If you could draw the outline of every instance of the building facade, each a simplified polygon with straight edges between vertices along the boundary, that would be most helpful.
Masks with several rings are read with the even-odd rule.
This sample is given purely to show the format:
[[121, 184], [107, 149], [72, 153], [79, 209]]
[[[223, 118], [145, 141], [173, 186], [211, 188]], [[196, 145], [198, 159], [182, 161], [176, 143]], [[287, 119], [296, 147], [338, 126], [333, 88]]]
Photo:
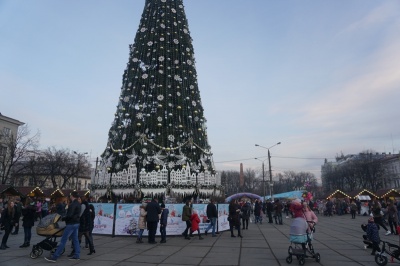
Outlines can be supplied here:
[[10, 167], [11, 159], [10, 161], [11, 151], [11, 146], [15, 143], [18, 132], [18, 128], [25, 124], [13, 118], [5, 116], [0, 113], [0, 176], [7, 184], [10, 180], [7, 175], [11, 174], [12, 170], [7, 173], [7, 169]]

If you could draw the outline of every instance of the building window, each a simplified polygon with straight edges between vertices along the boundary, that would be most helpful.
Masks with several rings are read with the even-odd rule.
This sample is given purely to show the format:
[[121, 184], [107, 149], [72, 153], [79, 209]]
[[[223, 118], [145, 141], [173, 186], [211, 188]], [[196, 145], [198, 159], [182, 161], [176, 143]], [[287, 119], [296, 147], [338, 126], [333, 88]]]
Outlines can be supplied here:
[[0, 147], [0, 156], [6, 156], [7, 151], [7, 147], [1, 146]]
[[4, 127], [3, 130], [3, 136], [6, 137], [10, 137], [11, 133], [11, 129], [9, 128]]

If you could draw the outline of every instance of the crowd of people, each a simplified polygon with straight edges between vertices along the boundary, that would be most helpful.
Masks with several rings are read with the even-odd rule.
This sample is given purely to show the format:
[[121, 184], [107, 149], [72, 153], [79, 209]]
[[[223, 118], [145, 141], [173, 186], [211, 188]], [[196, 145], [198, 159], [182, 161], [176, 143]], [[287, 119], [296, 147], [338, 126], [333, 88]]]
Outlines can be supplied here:
[[93, 204], [90, 204], [89, 199], [83, 196], [82, 197], [75, 191], [69, 195], [69, 204], [65, 201], [49, 204], [49, 201], [44, 199], [35, 199], [28, 197], [22, 203], [20, 197], [11, 197], [6, 200], [0, 200], [0, 226], [4, 233], [0, 247], [0, 251], [9, 248], [7, 242], [10, 235], [17, 235], [19, 232], [20, 221], [22, 221], [22, 226], [24, 230], [24, 240], [20, 248], [26, 248], [30, 246], [32, 231], [36, 221], [39, 221], [39, 226], [41, 221], [46, 219], [49, 214], [59, 214], [61, 219], [66, 224], [59, 244], [56, 251], [49, 257], [45, 257], [45, 259], [52, 262], [56, 262], [58, 257], [61, 255], [68, 240], [72, 241], [72, 252], [68, 256], [70, 260], [80, 260], [80, 247], [83, 235], [85, 238], [85, 248], [90, 249], [89, 255], [95, 253], [92, 234], [94, 227], [95, 210]]
[[[283, 215], [287, 218], [294, 218], [291, 227], [291, 231], [298, 231], [300, 228], [292, 229], [301, 224], [301, 230], [309, 230], [319, 221], [316, 213], [328, 216], [350, 214], [352, 219], [361, 214], [361, 206], [367, 205], [369, 218], [367, 224], [363, 225], [363, 229], [367, 232], [366, 239], [371, 239], [374, 254], [379, 248], [379, 228], [382, 227], [386, 231], [386, 235], [397, 234], [397, 229], [400, 212], [400, 203], [393, 200], [386, 202], [375, 199], [367, 203], [363, 203], [357, 200], [348, 201], [343, 199], [339, 199], [323, 201], [282, 201], [278, 199], [265, 201], [245, 199], [238, 200], [234, 199], [229, 202], [228, 217], [231, 237], [243, 238], [243, 231], [248, 230], [251, 223], [262, 224], [264, 216], [268, 219], [268, 223], [283, 224]], [[56, 204], [49, 204], [47, 200], [27, 198], [22, 204], [20, 197], [11, 198], [6, 202], [0, 201], [0, 225], [4, 233], [0, 247], [0, 250], [8, 249], [7, 242], [10, 235], [18, 234], [20, 220], [24, 231], [24, 241], [19, 248], [25, 248], [30, 246], [32, 231], [36, 221], [44, 218], [50, 213], [58, 213], [66, 224], [59, 244], [55, 252], [49, 257], [44, 257], [47, 261], [56, 262], [62, 253], [69, 239], [71, 243], [72, 251], [68, 256], [70, 260], [80, 260], [82, 235], [85, 239], [85, 248], [90, 249], [89, 255], [95, 254], [92, 232], [94, 228], [95, 211], [93, 205], [88, 198], [80, 196], [75, 190], [69, 196], [68, 201], [60, 201]], [[136, 244], [142, 244], [144, 230], [148, 229], [148, 244], [156, 244], [156, 231], [159, 225], [161, 238], [160, 243], [166, 243], [166, 236], [169, 212], [164, 203], [159, 204], [157, 198], [153, 198], [150, 202], [141, 203]], [[186, 227], [182, 234], [183, 238], [189, 240], [194, 237], [203, 240], [199, 225], [201, 221], [198, 212], [193, 209], [192, 200], [188, 199], [182, 209], [182, 221], [186, 223]], [[218, 213], [215, 202], [212, 198], [206, 208], [207, 227], [203, 230], [205, 236], [210, 230], [212, 237], [216, 237], [219, 232], [216, 232]], [[306, 220], [307, 228], [303, 225]]]

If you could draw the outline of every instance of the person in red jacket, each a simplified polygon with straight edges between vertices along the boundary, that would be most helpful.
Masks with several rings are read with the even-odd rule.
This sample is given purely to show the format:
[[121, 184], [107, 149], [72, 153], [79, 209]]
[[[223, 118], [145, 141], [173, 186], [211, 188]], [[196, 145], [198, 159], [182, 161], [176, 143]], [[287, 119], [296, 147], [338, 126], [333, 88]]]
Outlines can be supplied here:
[[202, 240], [203, 238], [201, 236], [199, 227], [200, 219], [198, 215], [196, 210], [193, 210], [193, 213], [190, 218], [191, 224], [191, 230], [190, 235], [191, 235], [196, 231], [198, 231], [199, 240]]

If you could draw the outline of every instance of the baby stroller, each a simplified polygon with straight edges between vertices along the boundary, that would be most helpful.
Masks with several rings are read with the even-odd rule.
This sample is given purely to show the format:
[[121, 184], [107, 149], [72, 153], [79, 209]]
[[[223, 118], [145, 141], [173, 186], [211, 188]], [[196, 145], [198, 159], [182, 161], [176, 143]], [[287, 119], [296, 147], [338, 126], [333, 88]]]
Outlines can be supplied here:
[[[31, 258], [34, 259], [42, 255], [43, 250], [51, 251], [49, 252], [54, 253], [57, 247], [56, 238], [62, 236], [64, 228], [59, 227], [58, 222], [62, 217], [57, 213], [48, 215], [41, 219], [39, 223], [36, 228], [36, 233], [40, 236], [46, 237], [44, 240], [33, 246], [30, 255]], [[62, 252], [62, 255], [65, 251], [65, 248]]]
[[[315, 252], [312, 244], [313, 234], [315, 231], [315, 223], [311, 221], [306, 222], [303, 218], [302, 220], [297, 220], [301, 223], [304, 222], [309, 223], [314, 225], [304, 234], [297, 234], [291, 230], [290, 239], [291, 244], [288, 249], [288, 256], [285, 261], [290, 264], [293, 260], [292, 256], [296, 256], [300, 265], [305, 265], [305, 258], [314, 258], [316, 262], [320, 262], [320, 254]], [[297, 222], [293, 221], [292, 225]]]

